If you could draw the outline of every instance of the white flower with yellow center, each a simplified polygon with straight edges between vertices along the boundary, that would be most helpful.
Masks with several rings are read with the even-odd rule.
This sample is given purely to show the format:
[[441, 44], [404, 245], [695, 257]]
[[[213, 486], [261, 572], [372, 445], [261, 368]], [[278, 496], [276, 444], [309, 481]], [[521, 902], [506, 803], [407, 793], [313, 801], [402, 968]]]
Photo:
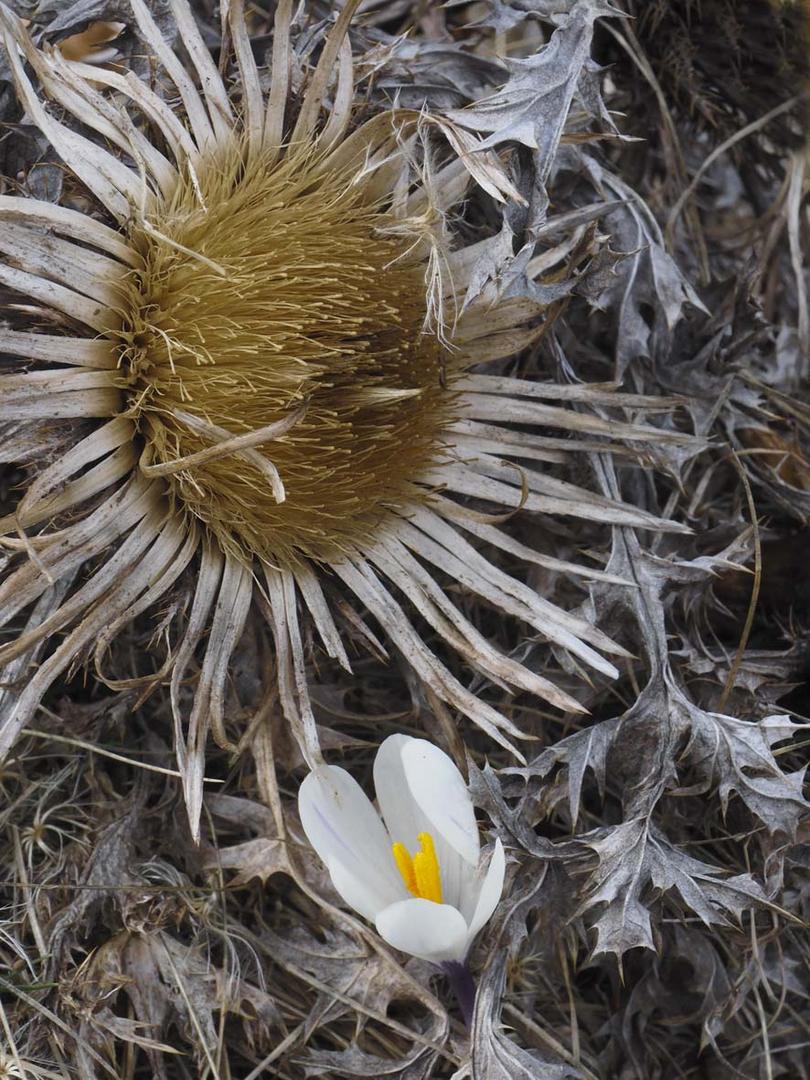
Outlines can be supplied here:
[[306, 836], [328, 869], [333, 886], [348, 905], [374, 924], [381, 937], [396, 949], [444, 967], [452, 975], [454, 965], [463, 965], [473, 939], [492, 915], [500, 899], [504, 883], [505, 855], [499, 839], [487, 864], [482, 862], [478, 829], [469, 790], [453, 761], [430, 741], [394, 734], [381, 744], [374, 762], [374, 782], [380, 814], [348, 771], [334, 766], [322, 766], [308, 775], [299, 791], [299, 811]]

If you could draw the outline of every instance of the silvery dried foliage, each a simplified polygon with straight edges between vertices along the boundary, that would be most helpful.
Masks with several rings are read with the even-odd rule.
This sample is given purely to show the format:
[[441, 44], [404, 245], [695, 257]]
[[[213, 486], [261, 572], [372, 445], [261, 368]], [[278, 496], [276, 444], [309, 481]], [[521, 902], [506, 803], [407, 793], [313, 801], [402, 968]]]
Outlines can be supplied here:
[[[505, 620], [462, 589], [458, 601], [497, 647], [579, 699], [587, 713], [566, 715], [447, 659], [463, 684], [510, 716], [526, 734], [523, 765], [437, 699], [388, 645], [363, 606], [344, 604], [342, 630], [355, 667], [351, 677], [309, 640], [308, 676], [321, 747], [366, 783], [375, 746], [393, 730], [428, 735], [466, 768], [485, 834], [502, 839], [509, 856], [508, 884], [497, 914], [470, 956], [478, 991], [471, 1033], [464, 1031], [442, 978], [424, 962], [394, 955], [364, 922], [343, 908], [296, 820], [295, 795], [304, 772], [301, 752], [259, 675], [269, 664], [267, 635], [248, 624], [234, 660], [229, 709], [242, 741], [208, 756], [201, 845], [190, 842], [171, 750], [171, 716], [164, 686], [109, 691], [78, 669], [62, 678], [0, 772], [5, 905], [0, 940], [4, 1075], [159, 1077], [371, 1077], [494, 1080], [799, 1078], [810, 1074], [806, 920], [810, 915], [808, 806], [804, 796], [810, 601], [806, 564], [810, 489], [806, 213], [810, 168], [803, 145], [758, 122], [725, 151], [722, 140], [781, 104], [765, 99], [744, 117], [733, 102], [715, 127], [667, 90], [667, 46], [633, 0], [459, 0], [449, 5], [367, 3], [353, 29], [359, 109], [392, 105], [445, 113], [502, 164], [519, 196], [501, 204], [480, 190], [446, 227], [477, 247], [465, 306], [479, 297], [544, 305], [546, 332], [500, 369], [501, 375], [557, 382], [573, 404], [570, 431], [549, 430], [545, 448], [555, 475], [674, 523], [668, 533], [540, 515], [516, 516], [510, 534], [548, 556], [541, 566], [501, 552], [502, 562], [545, 597], [595, 624], [623, 648], [619, 679], [584, 670], [570, 653]], [[0, 56], [0, 170], [9, 189], [56, 202], [78, 195], [16, 102]], [[123, 21], [118, 61], [141, 72], [146, 61], [123, 0], [17, 0], [37, 42], [54, 43], [98, 20]], [[113, 647], [107, 665], [125, 678], [191, 599], [181, 585], [164, 600], [163, 623], [136, 623]], [[21, 425], [2, 427], [0, 497], [10, 507], [33, 444]], [[333, 12], [329, 3], [301, 3], [291, 36], [298, 65], [311, 64]], [[250, 25], [257, 62], [271, 62], [273, 2], [259, 2]], [[682, 0], [693, 17], [693, 72], [712, 71], [696, 5]], [[217, 6], [200, 0], [195, 6], [206, 41], [221, 58]], [[662, 438], [622, 442], [642, 403]], [[32, 624], [60, 606], [68, 582], [41, 596]], [[151, 0], [162, 33], [174, 34], [169, 2]], [[554, 277], [536, 282], [537, 259], [555, 268]], [[262, 713], [261, 734], [238, 727]], [[57, 453], [59, 425], [45, 425]]]

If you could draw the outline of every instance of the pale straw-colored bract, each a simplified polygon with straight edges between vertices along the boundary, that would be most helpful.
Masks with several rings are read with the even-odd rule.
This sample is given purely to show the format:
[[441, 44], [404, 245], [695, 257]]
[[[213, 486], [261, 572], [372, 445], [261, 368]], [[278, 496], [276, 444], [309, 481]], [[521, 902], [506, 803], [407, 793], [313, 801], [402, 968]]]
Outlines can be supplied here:
[[[445, 218], [474, 184], [498, 201], [517, 197], [496, 155], [476, 151], [477, 139], [440, 117], [385, 108], [356, 125], [352, 49], [346, 34], [358, 2], [348, 2], [324, 38], [315, 68], [292, 80], [291, 0], [277, 3], [269, 87], [265, 93], [247, 33], [242, 0], [221, 4], [234, 61], [226, 84], [204, 43], [185, 0], [170, 2], [191, 68], [184, 67], [141, 0], [129, 0], [129, 26], [142, 40], [160, 77], [151, 84], [122, 69], [66, 61], [59, 51], [35, 48], [19, 18], [0, 3], [0, 33], [26, 119], [49, 140], [86, 195], [71, 208], [7, 194], [0, 196], [0, 285], [20, 296], [0, 323], [0, 353], [8, 358], [0, 383], [1, 460], [26, 465], [29, 477], [15, 513], [0, 522], [9, 564], [0, 588], [0, 625], [22, 629], [0, 649], [0, 754], [8, 751], [55, 679], [88, 654], [109, 686], [134, 686], [136, 672], [104, 672], [107, 649], [123, 627], [185, 586], [189, 602], [157, 617], [168, 658], [148, 679], [169, 683], [177, 754], [193, 833], [198, 834], [206, 738], [232, 746], [224, 717], [229, 661], [252, 611], [270, 626], [276, 655], [269, 680], [310, 766], [322, 760], [307, 684], [305, 622], [330, 657], [351, 668], [333, 601], [349, 598], [372, 617], [430, 691], [507, 747], [521, 734], [515, 725], [451, 674], [415, 626], [414, 613], [479, 673], [503, 687], [526, 691], [563, 710], [582, 710], [570, 695], [491, 644], [446, 592], [447, 581], [523, 623], [583, 664], [611, 677], [620, 649], [586, 619], [559, 609], [501, 568], [481, 548], [561, 573], [601, 575], [540, 553], [512, 538], [493, 516], [520, 510], [656, 528], [658, 519], [547, 474], [540, 465], [563, 460], [568, 447], [538, 427], [632, 440], [655, 438], [655, 430], [570, 410], [570, 401], [589, 401], [589, 388], [540, 384], [480, 370], [530, 345], [542, 331], [540, 304], [524, 297], [495, 303], [488, 289], [464, 305], [474, 268], [490, 240], [452, 247]], [[556, 264], [547, 250], [529, 273]], [[468, 508], [469, 496], [483, 501], [491, 516]], [[598, 388], [590, 400], [609, 401], [610, 388]]]

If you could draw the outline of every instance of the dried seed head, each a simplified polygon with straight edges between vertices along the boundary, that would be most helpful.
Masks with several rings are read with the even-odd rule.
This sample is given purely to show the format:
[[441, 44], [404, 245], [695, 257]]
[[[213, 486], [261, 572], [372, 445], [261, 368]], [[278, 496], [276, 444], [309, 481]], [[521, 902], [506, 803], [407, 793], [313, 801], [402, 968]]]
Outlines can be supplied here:
[[[178, 505], [205, 522], [224, 550], [236, 556], [258, 555], [276, 565], [290, 565], [303, 558], [328, 561], [351, 549], [392, 512], [425, 497], [413, 481], [440, 456], [440, 434], [452, 414], [453, 395], [442, 386], [443, 349], [433, 335], [422, 332], [426, 311], [423, 259], [409, 261], [409, 241], [386, 234], [390, 219], [352, 175], [320, 171], [317, 157], [294, 150], [272, 168], [256, 159], [246, 166], [242, 149], [235, 145], [178, 189], [170, 201], [130, 238], [145, 263], [127, 284], [120, 380], [145, 445], [143, 467], [164, 476]], [[258, 446], [232, 439], [281, 422]]]

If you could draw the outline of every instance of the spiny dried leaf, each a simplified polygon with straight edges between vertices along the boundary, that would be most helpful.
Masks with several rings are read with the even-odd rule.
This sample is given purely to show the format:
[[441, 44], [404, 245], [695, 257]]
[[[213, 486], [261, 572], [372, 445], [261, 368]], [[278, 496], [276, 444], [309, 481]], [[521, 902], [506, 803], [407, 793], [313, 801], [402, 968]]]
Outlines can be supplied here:
[[735, 792], [770, 832], [780, 832], [794, 839], [797, 828], [810, 809], [803, 793], [806, 765], [792, 772], [784, 772], [770, 749], [775, 743], [791, 739], [804, 726], [793, 722], [788, 715], [771, 715], [756, 723], [701, 710], [684, 701], [689, 716], [690, 738], [684, 754], [698, 774], [705, 777], [708, 783], [716, 787], [725, 812], [731, 794]]
[[[621, 200], [621, 204], [604, 219], [604, 227], [611, 235], [610, 248], [623, 256], [615, 266], [615, 282], [599, 294], [589, 291], [591, 301], [616, 315], [615, 355], [617, 378], [623, 378], [628, 366], [640, 357], [653, 357], [664, 353], [686, 304], [705, 312], [705, 307], [697, 292], [673, 258], [664, 248], [661, 230], [650, 210], [628, 183], [608, 169], [580, 146], [561, 147], [557, 162], [558, 167], [584, 170], [598, 192], [607, 200]], [[653, 313], [652, 321], [644, 315], [645, 307]]]
[[[559, 17], [568, 15], [580, 0], [483, 0], [489, 9], [486, 15], [473, 25], [490, 26], [497, 32], [504, 33], [518, 25], [531, 16], [555, 23]], [[450, 6], [466, 2], [466, 0], [451, 0]]]
[[[496, 826], [496, 830], [505, 844], [517, 843], [520, 847], [539, 859], [559, 859], [574, 856], [576, 848], [561, 841], [556, 843], [536, 834], [520, 805], [516, 810], [509, 807], [505, 799], [499, 774], [488, 764], [481, 771], [472, 762], [468, 762], [469, 784], [474, 802], [485, 810]], [[503, 770], [503, 775], [509, 775], [512, 770]]]
[[[95, 22], [123, 21], [128, 24], [132, 19], [132, 10], [127, 0], [75, 0], [66, 4], [63, 0], [41, 0], [35, 6], [31, 17], [38, 23], [46, 23], [49, 36], [56, 35], [57, 39], [78, 31]], [[163, 33], [168, 34], [174, 26], [174, 21], [170, 14], [170, 4], [165, 0], [151, 0], [149, 5], [151, 13]]]
[[388, 1059], [362, 1051], [357, 1045], [353, 1044], [343, 1051], [311, 1051], [303, 1065], [305, 1077], [317, 1079], [326, 1076], [366, 1077], [370, 1078], [385, 1077], [394, 1080], [424, 1080], [431, 1075], [437, 1055], [417, 1045], [413, 1051], [396, 1058]]
[[49, 927], [49, 949], [51, 970], [57, 973], [67, 959], [67, 954], [82, 936], [82, 930], [91, 914], [112, 897], [121, 898], [121, 889], [134, 884], [143, 884], [143, 879], [133, 871], [133, 856], [136, 830], [138, 826], [138, 814], [135, 806], [130, 806], [129, 810], [106, 827], [96, 839], [91, 856], [84, 868], [80, 889], [75, 898]]
[[[527, 781], [541, 781], [530, 785], [532, 793], [547, 800], [551, 789], [544, 781], [557, 766], [564, 766], [567, 770], [564, 786], [567, 791], [568, 808], [572, 824], [576, 824], [580, 809], [582, 789], [586, 771], [590, 770], [594, 776], [600, 793], [604, 796], [608, 755], [616, 734], [618, 721], [610, 720], [594, 724], [566, 737], [544, 751], [524, 767], [510, 768], [503, 770], [504, 775], [522, 777]], [[557, 791], [554, 797], [556, 802], [564, 795]]]
[[427, 106], [437, 109], [459, 108], [469, 102], [478, 100], [503, 79], [504, 69], [501, 62], [444, 42], [429, 42], [403, 38], [393, 43], [376, 71], [376, 85], [406, 108], [421, 108]]
[[766, 900], [763, 890], [748, 873], [724, 878], [723, 871], [690, 856], [669, 843], [664, 835], [644, 817], [583, 835], [580, 839], [598, 855], [599, 863], [588, 880], [583, 901], [577, 913], [581, 916], [596, 906], [606, 905], [591, 924], [598, 933], [592, 955], [613, 953], [618, 957], [633, 947], [655, 948], [649, 905], [648, 891], [653, 888], [661, 893], [677, 892], [681, 901], [707, 925], [728, 925], [727, 915], [738, 919], [743, 911]]
[[701, 1023], [701, 1050], [713, 1039], [713, 1033], [723, 1028], [722, 1014], [733, 991], [722, 957], [710, 938], [699, 931], [676, 923], [662, 928], [661, 960], [654, 960], [634, 988], [626, 1007], [622, 1026], [628, 1049], [647, 1072], [653, 1067], [654, 1053], [649, 1053], [649, 1039], [637, 1037], [636, 1033], [643, 1034], [654, 1025], [656, 1016], [663, 1012], [667, 1017], [677, 1011], [682, 1016], [686, 1011]]
[[468, 109], [449, 112], [450, 117], [470, 130], [487, 134], [482, 147], [491, 148], [506, 142], [516, 142], [538, 152], [542, 161], [541, 178], [548, 177], [582, 70], [589, 58], [594, 22], [599, 17], [616, 14], [615, 10], [597, 0], [577, 0], [563, 19], [547, 44], [527, 59], [509, 59], [505, 61], [510, 77], [501, 90]]
[[[353, 1018], [358, 1038], [368, 1025], [387, 1027], [386, 1038], [400, 1039], [410, 1034], [411, 1046], [387, 1057], [372, 1053], [357, 1044], [339, 1052], [309, 1048], [303, 1061], [308, 1075], [322, 1075], [329, 1070], [344, 1075], [413, 1077], [422, 1076], [435, 1057], [435, 1047], [443, 1042], [448, 1030], [448, 1017], [431, 993], [385, 954], [372, 954], [354, 937], [340, 929], [321, 927], [321, 940], [300, 929], [281, 935], [265, 932], [262, 939], [267, 952], [286, 974], [318, 992], [306, 1026], [313, 1029], [322, 1024], [348, 1015]], [[408, 1003], [422, 1015], [404, 1028], [399, 1022], [386, 1019], [394, 1000], [402, 1008]]]
[[581, 1080], [583, 1074], [579, 1069], [561, 1062], [553, 1062], [536, 1050], [530, 1051], [522, 1048], [504, 1033], [500, 1018], [500, 1004], [503, 994], [506, 976], [507, 954], [500, 950], [494, 956], [480, 983], [477, 996], [471, 1038], [472, 1080], [570, 1080]]
[[[517, 187], [526, 202], [507, 205], [499, 235], [488, 243], [475, 266], [463, 306], [467, 307], [489, 282], [496, 282], [495, 296], [531, 295], [547, 304], [568, 294], [574, 282], [560, 283], [557, 297], [530, 281], [526, 268], [536, 252], [535, 243], [545, 222], [549, 203], [547, 186], [580, 79], [589, 68], [594, 19], [611, 11], [596, 0], [576, 0], [547, 45], [526, 60], [505, 60], [510, 76], [500, 91], [466, 109], [451, 111], [448, 115], [464, 127], [486, 135], [482, 149], [516, 141], [531, 152], [516, 155]], [[614, 127], [591, 80], [585, 99], [602, 121]]]
[[651, 812], [664, 790], [675, 783], [681, 761], [689, 764], [708, 787], [717, 789], [724, 811], [731, 793], [735, 791], [768, 828], [793, 837], [799, 822], [810, 807], [801, 794], [804, 768], [788, 774], [774, 758], [770, 748], [776, 742], [788, 738], [795, 727], [787, 716], [770, 716], [756, 723], [705, 711], [691, 701], [671, 663], [662, 596], [670, 581], [699, 576], [710, 578], [714, 567], [727, 561], [721, 555], [719, 564], [705, 559], [685, 565], [649, 556], [630, 535], [617, 539], [608, 568], [619, 575], [633, 577], [639, 588], [624, 592], [614, 586], [594, 587], [592, 591], [601, 593], [600, 604], [615, 603], [614, 619], [620, 612], [633, 612], [651, 668], [650, 681], [612, 734], [614, 753], [630, 790], [637, 790], [625, 809], [630, 816]]
[[114, 1040], [130, 1044], [153, 1054], [177, 1054], [181, 1052], [169, 1044], [150, 1038], [146, 1033], [151, 1025], [115, 1014], [110, 1008], [102, 1007], [93, 1011], [92, 1022], [93, 1033], [98, 1038], [93, 1040], [103, 1045], [107, 1036], [111, 1036]]

